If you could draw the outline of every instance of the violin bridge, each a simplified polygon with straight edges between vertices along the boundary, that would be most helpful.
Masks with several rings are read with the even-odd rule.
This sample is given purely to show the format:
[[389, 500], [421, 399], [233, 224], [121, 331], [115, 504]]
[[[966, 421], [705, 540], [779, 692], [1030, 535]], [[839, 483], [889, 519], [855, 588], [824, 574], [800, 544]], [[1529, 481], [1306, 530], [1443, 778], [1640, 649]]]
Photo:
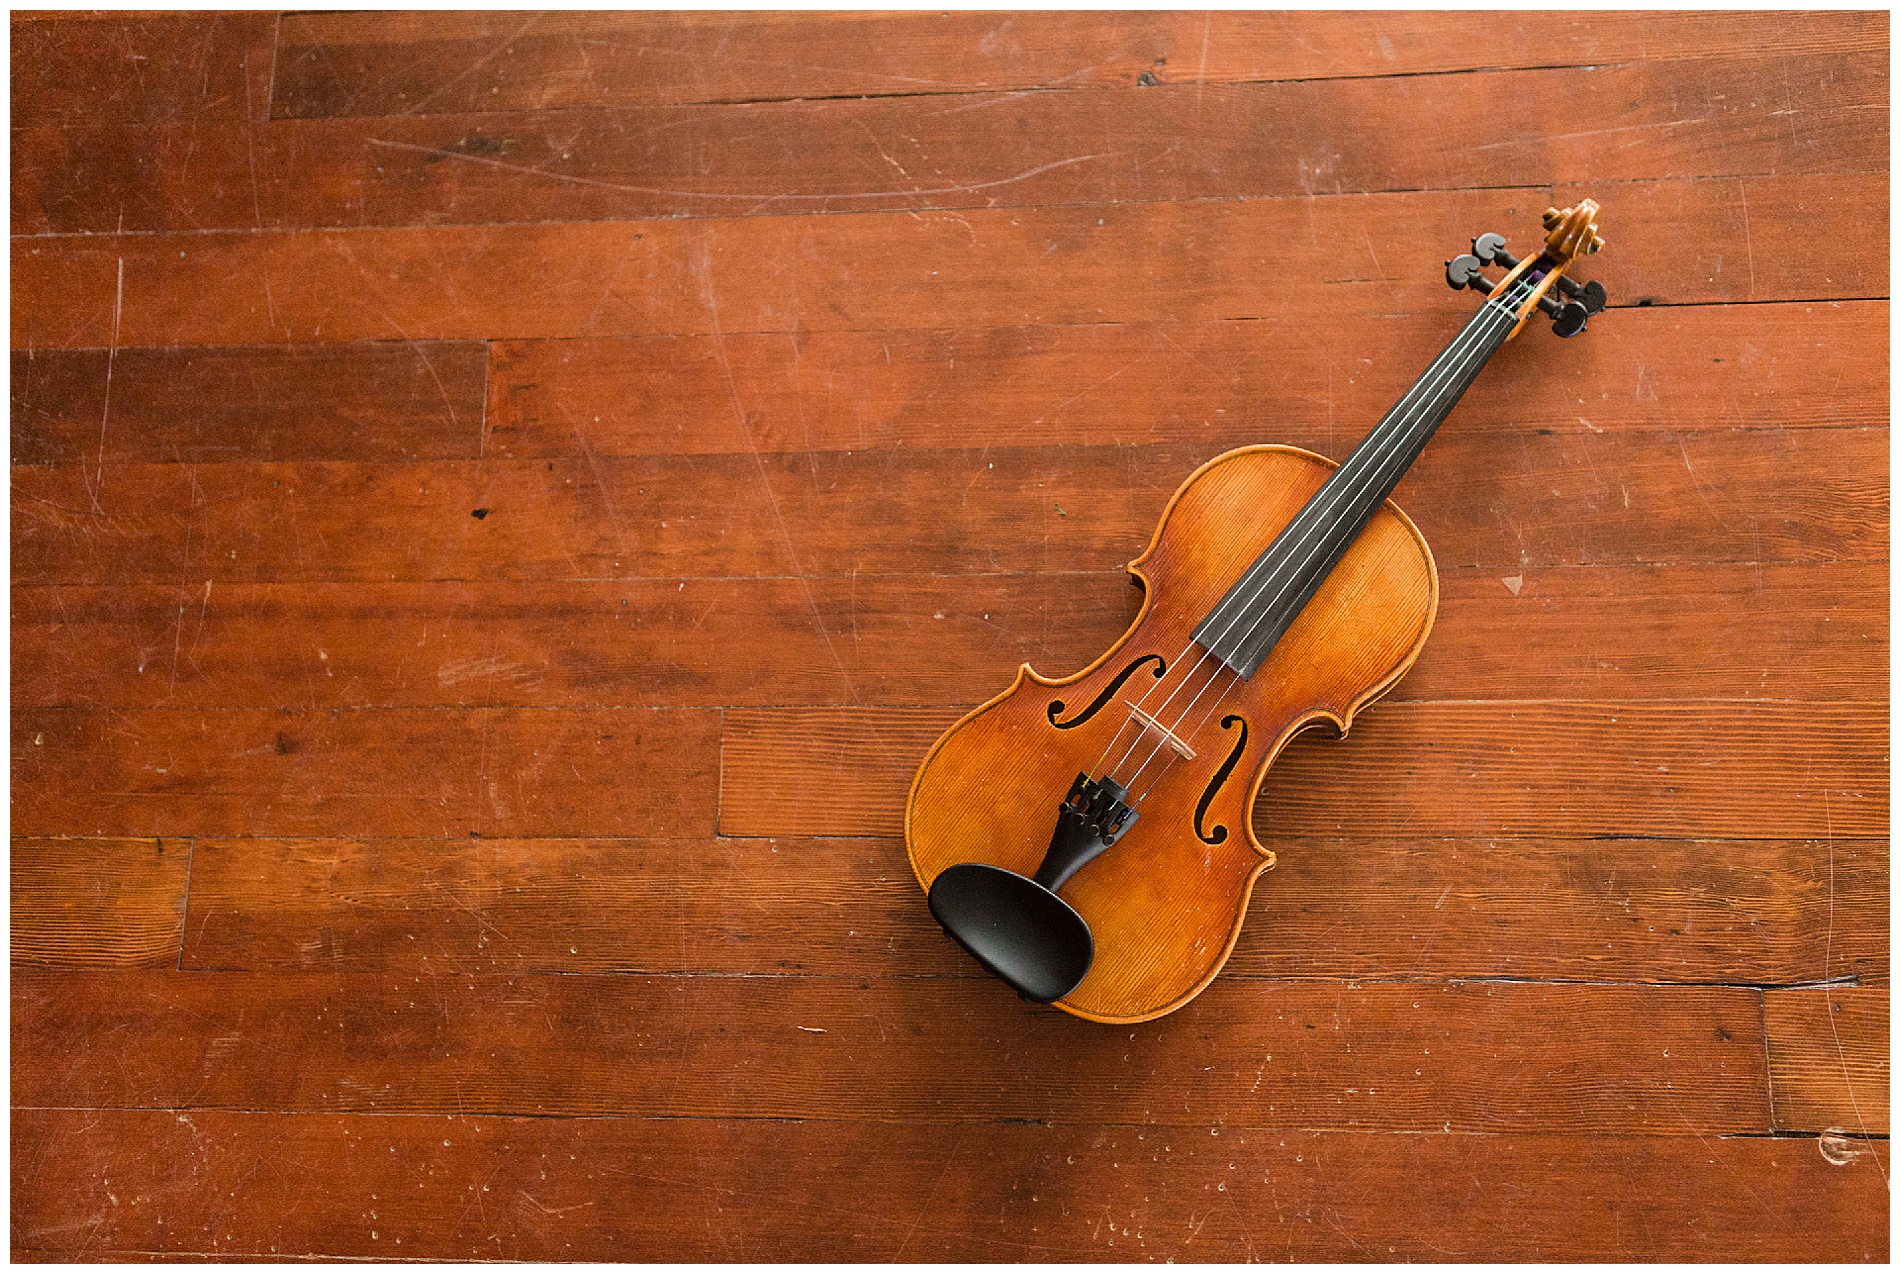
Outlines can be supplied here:
[[1139, 707], [1131, 704], [1129, 710], [1132, 716], [1146, 728], [1160, 734], [1165, 744], [1177, 753], [1184, 759], [1193, 760], [1197, 754], [1184, 740]]

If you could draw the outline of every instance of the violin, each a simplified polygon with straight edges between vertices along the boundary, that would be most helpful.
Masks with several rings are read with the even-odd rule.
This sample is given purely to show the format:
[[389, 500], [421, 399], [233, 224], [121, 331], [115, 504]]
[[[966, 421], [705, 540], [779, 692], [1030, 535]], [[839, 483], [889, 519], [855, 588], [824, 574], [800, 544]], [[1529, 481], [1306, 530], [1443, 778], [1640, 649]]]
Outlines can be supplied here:
[[1272, 760], [1298, 731], [1328, 723], [1343, 736], [1357, 712], [1391, 689], [1422, 652], [1440, 596], [1433, 557], [1418, 529], [1387, 497], [1487, 362], [1538, 312], [1550, 317], [1558, 337], [1576, 336], [1605, 304], [1604, 288], [1568, 277], [1574, 261], [1602, 248], [1593, 200], [1545, 211], [1542, 249], [1520, 261], [1490, 232], [1445, 265], [1448, 284], [1486, 295], [1480, 308], [1342, 464], [1289, 445], [1248, 445], [1208, 460], [1175, 492], [1147, 549], [1126, 568], [1145, 593], [1138, 617], [1106, 653], [1072, 677], [1051, 680], [1023, 664], [1010, 688], [957, 721], [928, 751], [908, 793], [906, 850], [935, 919], [980, 965], [1026, 999], [1107, 1024], [1147, 1021], [1182, 1007], [1216, 977], [1237, 940], [1255, 882], [1276, 860], [1256, 835], [1249, 815]]

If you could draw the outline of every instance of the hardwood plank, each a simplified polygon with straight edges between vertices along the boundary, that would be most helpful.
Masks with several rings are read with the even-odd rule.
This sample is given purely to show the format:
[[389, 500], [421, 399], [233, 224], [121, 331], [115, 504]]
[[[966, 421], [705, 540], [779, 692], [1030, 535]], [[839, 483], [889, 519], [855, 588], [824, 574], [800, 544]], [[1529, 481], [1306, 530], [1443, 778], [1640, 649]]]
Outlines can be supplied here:
[[826, 974], [855, 977], [963, 974], [922, 905], [900, 845], [842, 839], [760, 842], [706, 837], [690, 839], [588, 840], [209, 840], [196, 843], [187, 969], [467, 973], [505, 972]]
[[[746, 217], [642, 222], [351, 230], [284, 234], [106, 235], [14, 240], [12, 340], [16, 348], [108, 346], [166, 345], [861, 330], [1269, 318], [1297, 324], [1337, 314], [1449, 313], [1437, 262], [1478, 228], [1524, 226], [1549, 200], [1544, 188], [969, 211], [952, 218], [889, 212], [847, 217]], [[1610, 201], [1605, 234], [1630, 248], [1605, 254], [1602, 275], [1614, 296], [1680, 304], [1882, 297], [1888, 284], [1884, 240], [1814, 233], [1817, 223], [1865, 228], [1885, 222], [1887, 183], [1883, 173], [1657, 183], [1591, 192]], [[1399, 272], [1392, 277], [1357, 260], [1327, 261], [1337, 243], [1371, 243]], [[1693, 203], [1698, 234], [1684, 244], [1680, 216]], [[1733, 264], [1754, 258], [1754, 274]]]
[[[505, 342], [495, 347], [489, 399], [489, 451], [510, 458], [965, 446], [1140, 445], [1223, 437], [1291, 440], [1337, 456], [1401, 397], [1443, 344], [1438, 322], [1373, 324], [1341, 316], [1309, 327], [1270, 321], [1059, 326], [1038, 328]], [[1592, 325], [1586, 338], [1553, 352], [1535, 330], [1474, 384], [1445, 435], [1510, 434], [1538, 429], [1571, 434], [1657, 429], [1883, 426], [1888, 423], [1887, 303], [1843, 303], [1619, 309]]]
[[[240, 120], [148, 125], [101, 123], [15, 127], [10, 132], [10, 224], [15, 237], [53, 234], [264, 229], [267, 224], [263, 196], [273, 175], [270, 127], [261, 120], [254, 124]], [[283, 185], [296, 189], [294, 177], [285, 173]]]
[[[1122, 1033], [1024, 1003], [989, 980], [595, 977], [87, 972], [16, 970], [13, 976], [14, 1101], [25, 1106], [424, 1112], [875, 1119], [928, 1122], [1013, 1118], [1180, 1126], [1351, 1127], [1423, 1131], [1645, 1131], [1684, 1136], [1767, 1130], [1769, 1117], [1758, 991], [1730, 988], [1281, 983], [1269, 1016], [1248, 984], [1215, 983], [1185, 1016]], [[120, 1055], [127, 1030], [149, 1045], [116, 1065], [83, 1065], [80, 1059]], [[1145, 1083], [1161, 1073], [1172, 1077], [1165, 1097]]]
[[1441, 602], [1425, 653], [1384, 702], [1442, 699], [1638, 699], [1653, 698], [1880, 700], [1889, 694], [1885, 564], [1828, 563], [1798, 566], [1714, 566], [1579, 567], [1510, 573], [1464, 568], [1441, 572]]
[[[14, 1248], [64, 1255], [605, 1260], [1366, 1260], [1661, 1260], [1884, 1261], [1889, 1193], [1873, 1156], [1831, 1165], [1804, 1139], [1262, 1132], [1230, 1127], [1163, 1135], [1151, 1129], [994, 1122], [939, 1124], [249, 1114], [208, 1111], [24, 1111], [14, 1114]], [[256, 1206], [232, 1209], [234, 1191]]]
[[[194, 844], [183, 968], [235, 971], [796, 974], [848, 977], [983, 977], [930, 919], [899, 841], [887, 839], [483, 840], [204, 840]], [[1820, 970], [1868, 978], [1887, 975], [1887, 844], [1873, 841], [1606, 841], [1275, 838], [1279, 864], [1262, 882], [1223, 979], [1503, 978], [1680, 983], [1789, 983], [1813, 979]]]
[[[1780, 227], [1801, 216], [1811, 224], [1859, 228], [1851, 233], [1883, 234], [1889, 223], [1890, 209], [1865, 204], [1848, 184], [1831, 190], [1829, 179], [1800, 183], [1751, 177], [1691, 183], [1641, 182], [1615, 188], [1616, 207], [1624, 211], [1621, 244], [1661, 245], [1672, 241], [1668, 227], [1694, 224], [1698, 247], [1676, 260], [1684, 268], [1671, 278], [1641, 262], [1609, 249], [1591, 260], [1592, 272], [1619, 301], [1634, 299], [1637, 304], [1681, 304], [1702, 294], [1700, 286], [1719, 287], [1725, 300], [1760, 302], [1788, 298], [1833, 298], [1853, 295], [1872, 284], [1872, 266], [1886, 267], [1886, 250], [1876, 248], [1866, 262], [1856, 262], [1836, 244], [1822, 245], [1814, 260], [1796, 267], [1779, 256]], [[1552, 199], [1560, 207], [1596, 193], [1574, 183], [1553, 187]], [[1766, 252], [1752, 241], [1753, 224], [1773, 226], [1778, 247]]]
[[[930, 211], [1477, 187], [1526, 187], [1558, 182], [1886, 171], [1885, 47], [1863, 53], [1729, 58], [1460, 75], [1386, 76], [1229, 86], [1161, 85], [1125, 92], [1067, 90], [989, 94], [947, 105], [940, 96], [857, 97], [735, 105], [565, 109], [558, 112], [437, 114], [231, 126], [211, 132], [188, 125], [34, 129], [16, 156], [15, 225], [30, 233], [429, 225], [887, 210]], [[1439, 149], [1417, 147], [1405, 124], [1421, 117], [1437, 121]], [[1551, 121], [1591, 120], [1597, 128], [1560, 132]]]
[[[1254, 820], [1264, 835], [1613, 837], [1628, 836], [1791, 838], [1887, 836], [1887, 715], [1879, 705], [1843, 703], [1734, 703], [1440, 702], [1377, 705], [1356, 722], [1349, 742], [1308, 737], [1290, 744], [1269, 773]], [[734, 836], [899, 835], [908, 786], [928, 747], [963, 711], [962, 708], [736, 709], [727, 713], [722, 752], [720, 831]]]
[[14, 129], [92, 124], [181, 122], [202, 124], [267, 116], [276, 15], [267, 13], [162, 13], [60, 14], [55, 21], [11, 21], [11, 124]]
[[[1236, 425], [1232, 438], [1149, 446], [1006, 448], [494, 461], [116, 466], [99, 477], [95, 466], [13, 469], [13, 578], [16, 583], [162, 584], [178, 587], [246, 583], [986, 574], [1117, 570], [1146, 548], [1171, 495], [1209, 457], [1258, 438], [1253, 425]], [[1501, 577], [1535, 567], [1601, 564], [1885, 560], [1889, 551], [1886, 429], [1647, 431], [1464, 436], [1453, 427], [1429, 447], [1394, 496], [1419, 524], [1441, 568], [1489, 566]]]
[[[562, 112], [557, 115], [462, 114], [296, 127], [296, 189], [273, 195], [272, 222], [287, 226], [475, 221], [579, 220], [889, 209], [943, 210], [1474, 187], [1515, 187], [1565, 182], [1886, 170], [1885, 48], [1861, 54], [1750, 58], [1466, 75], [1379, 77], [1228, 86], [1164, 85], [1125, 92], [1047, 91], [980, 96], [948, 107], [936, 96]], [[1444, 150], [1419, 148], [1405, 130], [1405, 120], [1438, 120]], [[1588, 119], [1604, 127], [1574, 135], [1553, 131], [1551, 120]]]
[[[1253, 909], [1222, 977], [1316, 976], [1425, 978], [1475, 976], [1616, 981], [1777, 983], [1809, 980], [1824, 966], [1840, 974], [1885, 976], [1890, 966], [1886, 932], [1888, 847], [1884, 841], [1527, 840], [1301, 839], [1272, 835], [1278, 863], [1256, 886]], [[1826, 893], [1830, 854], [1834, 873], [1834, 895]]]
[[11, 909], [10, 946], [12, 964], [75, 967], [175, 967], [179, 959], [192, 848], [190, 841], [17, 837], [10, 841]]
[[[996, 576], [503, 583], [16, 587], [12, 595], [13, 704], [20, 707], [326, 707], [903, 704], [978, 701], [1000, 691], [1023, 661], [1052, 676], [1085, 667], [1135, 619], [1140, 594], [1114, 573]], [[1441, 608], [1426, 654], [1391, 699], [1680, 698], [1686, 686], [1703, 698], [1887, 700], [1886, 563], [1828, 564], [1456, 569], [1441, 575]]]
[[1764, 1007], [1776, 1129], [1787, 1131], [1807, 1130], [1886, 1135], [1890, 1129], [1890, 987], [1823, 987], [1777, 990], [1765, 994]]
[[98, 474], [107, 466], [171, 461], [196, 464], [234, 461], [335, 460], [378, 461], [423, 458], [475, 458], [482, 453], [488, 353], [482, 343], [424, 343], [206, 349], [154, 349], [14, 352], [11, 360], [12, 462], [18, 464], [90, 463]]
[[949, 706], [818, 709], [736, 709], [726, 712], [722, 728], [719, 833], [725, 836], [902, 836], [904, 807], [912, 778], [933, 741], [975, 704]]
[[1602, 64], [1641, 59], [1722, 57], [1762, 52], [1885, 52], [1888, 25], [1880, 14], [1656, 14], [1635, 25], [1619, 15], [1572, 13], [1534, 20], [1522, 15], [1367, 13], [1077, 13], [744, 14], [545, 14], [523, 23], [519, 14], [291, 14], [283, 20], [273, 113], [280, 116], [393, 115], [477, 109], [538, 111], [764, 99], [959, 93], [987, 89], [1134, 86], [1141, 77], [1163, 84], [1400, 75], [1505, 67]]
[[[275, 585], [199, 588], [187, 599], [177, 588], [16, 590], [14, 638], [16, 705], [147, 707], [724, 705], [733, 703], [934, 701], [980, 695], [1030, 656], [1080, 668], [1126, 627], [1140, 599], [1125, 580], [1104, 576], [942, 578], [904, 576], [843, 579], [682, 580], [545, 584]], [[173, 645], [182, 648], [177, 679], [170, 672]]]
[[1642, 835], [1767, 837], [1886, 837], [1889, 817], [1887, 784], [1888, 731], [1885, 711], [1851, 703], [1687, 703], [1382, 704], [1355, 727], [1363, 748], [1344, 766], [1346, 748], [1314, 736], [1288, 749], [1272, 768], [1256, 818], [1265, 828], [1316, 824], [1331, 832], [1414, 831], [1413, 811], [1448, 799], [1460, 809], [1445, 822], [1469, 824], [1475, 834], [1537, 833], [1596, 836], [1622, 829]]
[[13, 832], [25, 835], [152, 836], [307, 835], [691, 835], [711, 832], [716, 785], [718, 713], [704, 710], [459, 710], [200, 712], [53, 709], [13, 711]]

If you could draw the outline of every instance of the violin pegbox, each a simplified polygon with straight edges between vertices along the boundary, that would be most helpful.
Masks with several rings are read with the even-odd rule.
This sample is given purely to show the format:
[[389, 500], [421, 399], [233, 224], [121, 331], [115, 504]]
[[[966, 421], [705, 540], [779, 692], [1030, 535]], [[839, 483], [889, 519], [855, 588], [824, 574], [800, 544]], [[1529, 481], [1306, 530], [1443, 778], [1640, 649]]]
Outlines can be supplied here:
[[[1515, 336], [1534, 309], [1553, 319], [1553, 329], [1559, 337], [1571, 337], [1584, 331], [1588, 317], [1604, 309], [1608, 298], [1600, 282], [1580, 284], [1566, 275], [1576, 258], [1593, 254], [1605, 245], [1596, 229], [1597, 202], [1586, 198], [1568, 209], [1549, 208], [1543, 213], [1544, 246], [1535, 257], [1521, 261], [1505, 250], [1505, 237], [1495, 233], [1482, 234], [1472, 240], [1472, 252], [1446, 261], [1446, 279], [1452, 289], [1469, 288], [1486, 295], [1507, 298], [1518, 319], [1510, 335]], [[1482, 270], [1493, 263], [1508, 272], [1496, 285], [1484, 277]]]

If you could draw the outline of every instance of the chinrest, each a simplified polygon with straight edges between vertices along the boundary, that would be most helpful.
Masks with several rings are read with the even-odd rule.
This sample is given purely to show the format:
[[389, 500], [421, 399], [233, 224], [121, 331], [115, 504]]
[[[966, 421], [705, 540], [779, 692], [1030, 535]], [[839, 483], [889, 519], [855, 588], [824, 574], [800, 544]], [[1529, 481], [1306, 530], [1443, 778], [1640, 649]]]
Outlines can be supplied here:
[[1024, 999], [1045, 1004], [1061, 999], [1079, 985], [1094, 961], [1094, 939], [1087, 924], [1076, 911], [1052, 891], [1020, 874], [988, 864], [968, 862], [947, 868], [934, 879], [928, 892], [928, 908], [944, 929], [989, 972], [1016, 990]]

